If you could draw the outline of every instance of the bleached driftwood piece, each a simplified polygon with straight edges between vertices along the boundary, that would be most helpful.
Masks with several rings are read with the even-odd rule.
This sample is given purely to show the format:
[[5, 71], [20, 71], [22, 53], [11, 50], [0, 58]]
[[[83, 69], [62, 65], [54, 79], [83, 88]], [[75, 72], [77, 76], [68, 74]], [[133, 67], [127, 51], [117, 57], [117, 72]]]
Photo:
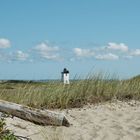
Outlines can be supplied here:
[[46, 125], [65, 126], [69, 126], [69, 122], [68, 121], [63, 114], [57, 113], [52, 111], [46, 110], [45, 111], [33, 108], [32, 108], [25, 106], [9, 102], [1, 100], [0, 101], [0, 112], [3, 112], [20, 118], [26, 120], [33, 122], [37, 124]]

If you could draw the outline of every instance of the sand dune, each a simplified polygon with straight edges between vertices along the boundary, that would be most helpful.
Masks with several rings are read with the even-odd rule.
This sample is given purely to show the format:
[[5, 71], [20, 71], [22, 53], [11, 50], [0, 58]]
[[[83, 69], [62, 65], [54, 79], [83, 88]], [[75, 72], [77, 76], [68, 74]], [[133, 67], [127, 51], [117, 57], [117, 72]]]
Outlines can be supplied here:
[[114, 102], [95, 105], [88, 105], [80, 109], [81, 108], [77, 109], [61, 110], [63, 111], [57, 110], [57, 111], [65, 114], [65, 115], [71, 124], [71, 126], [70, 127], [66, 127], [44, 126], [40, 126], [20, 119], [15, 117], [13, 119], [8, 117], [6, 121], [8, 128], [14, 131], [16, 135], [19, 135], [28, 137], [32, 139], [33, 140], [83, 140], [140, 140], [140, 102], [130, 101], [131, 102], [112, 101]]

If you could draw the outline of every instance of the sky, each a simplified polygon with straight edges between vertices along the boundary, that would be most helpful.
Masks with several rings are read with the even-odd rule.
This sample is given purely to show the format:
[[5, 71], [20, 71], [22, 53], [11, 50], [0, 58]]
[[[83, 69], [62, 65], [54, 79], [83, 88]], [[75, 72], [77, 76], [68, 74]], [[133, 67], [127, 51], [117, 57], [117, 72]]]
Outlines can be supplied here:
[[0, 79], [21, 79], [25, 80], [27, 79], [31, 80], [50, 79], [60, 79], [63, 68], [67, 68], [70, 72], [70, 78], [73, 79], [76, 75], [83, 77], [90, 73], [96, 73], [100, 72], [118, 76], [120, 78], [129, 78], [134, 76], [140, 74], [140, 24], [140, 1], [138, 0], [88, 0], [25, 0], [0, 0]]

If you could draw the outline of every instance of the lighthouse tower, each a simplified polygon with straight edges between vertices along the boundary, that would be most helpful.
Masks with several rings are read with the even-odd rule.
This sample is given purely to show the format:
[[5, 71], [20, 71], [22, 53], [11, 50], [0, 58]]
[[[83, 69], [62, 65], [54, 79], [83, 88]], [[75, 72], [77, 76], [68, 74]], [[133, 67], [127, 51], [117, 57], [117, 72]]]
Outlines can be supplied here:
[[64, 84], [69, 84], [70, 83], [69, 80], [69, 72], [65, 67], [62, 73], [62, 80]]

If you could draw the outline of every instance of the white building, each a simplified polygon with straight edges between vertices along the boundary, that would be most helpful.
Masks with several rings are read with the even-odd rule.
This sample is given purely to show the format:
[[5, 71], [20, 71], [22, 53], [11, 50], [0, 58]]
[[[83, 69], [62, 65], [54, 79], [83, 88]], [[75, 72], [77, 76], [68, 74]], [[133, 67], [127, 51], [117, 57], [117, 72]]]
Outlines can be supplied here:
[[65, 67], [62, 73], [62, 80], [64, 84], [69, 84], [70, 83], [69, 78], [69, 72]]

